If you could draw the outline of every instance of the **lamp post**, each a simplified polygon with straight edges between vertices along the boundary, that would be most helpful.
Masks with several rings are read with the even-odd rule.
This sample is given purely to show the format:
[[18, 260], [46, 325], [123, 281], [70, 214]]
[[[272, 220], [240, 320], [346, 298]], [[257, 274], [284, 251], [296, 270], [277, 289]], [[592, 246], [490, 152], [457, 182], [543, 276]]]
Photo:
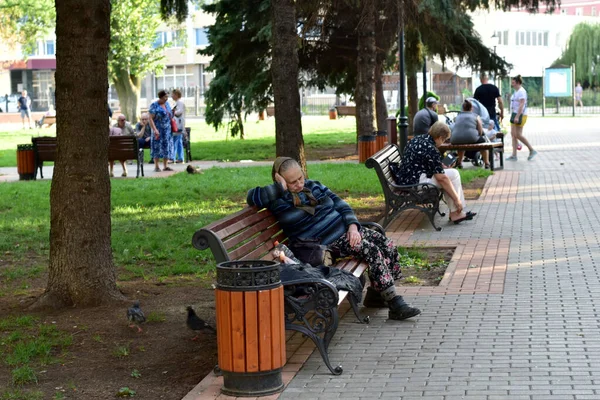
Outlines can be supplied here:
[[399, 93], [400, 99], [399, 103], [400, 107], [399, 129], [400, 149], [400, 153], [402, 154], [407, 144], [408, 138], [407, 132], [408, 124], [408, 118], [405, 109], [405, 92], [404, 47], [404, 35], [403, 12], [403, 0], [398, 0], [398, 4], [399, 10], [398, 14], [399, 18], [399, 33], [398, 40], [399, 62]]

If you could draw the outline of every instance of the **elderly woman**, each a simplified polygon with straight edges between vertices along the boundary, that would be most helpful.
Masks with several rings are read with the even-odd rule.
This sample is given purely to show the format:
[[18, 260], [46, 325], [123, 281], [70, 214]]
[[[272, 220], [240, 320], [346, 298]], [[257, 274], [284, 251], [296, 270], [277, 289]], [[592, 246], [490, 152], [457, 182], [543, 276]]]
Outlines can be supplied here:
[[340, 252], [341, 257], [352, 256], [360, 257], [369, 264], [368, 272], [371, 283], [364, 301], [366, 307], [385, 307], [385, 301], [389, 309], [389, 318], [395, 320], [403, 320], [420, 314], [420, 310], [409, 306], [400, 295], [396, 294], [394, 279], [400, 279], [401, 273], [397, 249], [389, 239], [377, 232], [362, 228], [349, 205], [325, 186], [317, 181], [305, 180], [303, 172], [296, 160], [280, 156], [274, 163], [272, 171], [273, 184], [263, 187], [257, 187], [248, 191], [247, 204], [261, 208], [267, 208], [274, 213], [286, 235], [291, 238], [319, 238], [322, 244]]
[[173, 158], [174, 151], [172, 139], [171, 126], [171, 120], [173, 113], [168, 102], [169, 95], [166, 91], [162, 90], [158, 92], [158, 100], [152, 103], [149, 108], [149, 121], [153, 134], [151, 138], [151, 153], [154, 159], [155, 167], [155, 172], [160, 172], [159, 161], [162, 157], [164, 171], [173, 171], [168, 165], [168, 160]]
[[174, 89], [171, 94], [173, 101], [175, 101], [175, 106], [173, 107], [173, 111], [176, 118], [178, 127], [178, 131], [173, 133], [173, 141], [175, 157], [175, 163], [183, 163], [184, 156], [183, 137], [185, 133], [185, 103], [181, 100], [182, 96], [182, 92], [178, 89]]
[[400, 185], [411, 185], [419, 183], [429, 183], [444, 189], [444, 198], [450, 210], [450, 221], [458, 224], [466, 220], [471, 220], [477, 214], [472, 212], [464, 212], [465, 201], [459, 172], [455, 169], [443, 167], [441, 155], [437, 147], [444, 143], [450, 135], [450, 128], [442, 122], [436, 122], [430, 129], [427, 135], [416, 136], [407, 144], [396, 178], [396, 183]]
[[[464, 100], [462, 107], [463, 111], [458, 114], [454, 123], [450, 140], [452, 144], [469, 144], [482, 143], [486, 142], [486, 137], [484, 136], [481, 118], [473, 111], [473, 104], [468, 100]], [[490, 169], [489, 160], [489, 151], [481, 151], [482, 157], [486, 169]], [[462, 162], [465, 152], [464, 150], [458, 152], [457, 168], [462, 168]]]

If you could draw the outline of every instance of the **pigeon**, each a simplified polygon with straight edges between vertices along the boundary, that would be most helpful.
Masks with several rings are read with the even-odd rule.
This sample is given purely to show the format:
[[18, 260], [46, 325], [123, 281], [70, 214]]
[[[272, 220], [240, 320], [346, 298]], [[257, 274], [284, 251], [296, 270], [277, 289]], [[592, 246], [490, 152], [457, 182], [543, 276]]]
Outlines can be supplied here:
[[142, 331], [141, 327], [139, 325], [145, 322], [146, 320], [145, 316], [142, 310], [141, 310], [139, 301], [135, 301], [132, 307], [128, 308], [127, 313], [127, 318], [131, 323], [130, 328], [134, 327], [138, 327], [138, 333]]
[[[201, 331], [205, 329], [216, 333], [215, 329], [206, 322], [197, 316], [192, 306], [187, 306], [187, 310], [188, 314], [187, 318], [186, 323], [189, 329], [196, 331]], [[192, 340], [196, 340], [198, 336], [197, 334]]]

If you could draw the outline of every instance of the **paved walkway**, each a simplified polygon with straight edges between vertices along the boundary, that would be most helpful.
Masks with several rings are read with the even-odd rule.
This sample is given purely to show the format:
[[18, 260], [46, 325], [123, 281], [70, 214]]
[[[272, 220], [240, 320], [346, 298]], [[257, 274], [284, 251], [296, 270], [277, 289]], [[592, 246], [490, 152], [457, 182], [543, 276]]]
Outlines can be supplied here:
[[[345, 370], [341, 376], [331, 376], [317, 352], [311, 355], [310, 343], [288, 343], [288, 353], [294, 352], [284, 370], [284, 380], [289, 383], [282, 394], [269, 398], [292, 399], [370, 399], [387, 398], [411, 400], [494, 399], [600, 399], [600, 312], [594, 301], [600, 294], [600, 268], [596, 263], [600, 258], [600, 179], [586, 172], [596, 163], [600, 142], [600, 129], [589, 128], [597, 125], [597, 119], [585, 118], [575, 119], [531, 118], [524, 130], [540, 154], [534, 162], [526, 162], [527, 152], [520, 151], [520, 161], [507, 164], [506, 170], [498, 172], [490, 179], [480, 199], [469, 204], [469, 208], [479, 213], [475, 220], [457, 226], [444, 224], [443, 232], [435, 232], [420, 215], [406, 213], [390, 227], [389, 234], [400, 243], [423, 245], [451, 245], [457, 248], [442, 285], [437, 288], [401, 288], [408, 300], [424, 311], [418, 318], [400, 322], [386, 320], [387, 312], [370, 309], [361, 310], [371, 315], [371, 325], [356, 324], [351, 313], [344, 317], [330, 347], [331, 363], [341, 363]], [[217, 381], [211, 386], [197, 386], [185, 399], [219, 398]]]

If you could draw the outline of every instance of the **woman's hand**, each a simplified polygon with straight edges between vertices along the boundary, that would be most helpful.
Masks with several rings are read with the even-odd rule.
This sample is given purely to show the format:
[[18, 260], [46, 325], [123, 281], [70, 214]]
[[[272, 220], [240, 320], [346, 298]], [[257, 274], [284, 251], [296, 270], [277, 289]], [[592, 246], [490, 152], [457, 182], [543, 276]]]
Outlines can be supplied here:
[[279, 183], [280, 183], [284, 191], [285, 191], [289, 188], [287, 188], [287, 183], [283, 177], [278, 173], [275, 173], [275, 180]]
[[156, 129], [155, 128], [154, 133], [155, 140], [159, 140], [160, 136], [160, 132]]
[[347, 239], [351, 247], [355, 247], [356, 246], [361, 242], [362, 238], [357, 226], [355, 224], [351, 224], [348, 229], [347, 234]]

